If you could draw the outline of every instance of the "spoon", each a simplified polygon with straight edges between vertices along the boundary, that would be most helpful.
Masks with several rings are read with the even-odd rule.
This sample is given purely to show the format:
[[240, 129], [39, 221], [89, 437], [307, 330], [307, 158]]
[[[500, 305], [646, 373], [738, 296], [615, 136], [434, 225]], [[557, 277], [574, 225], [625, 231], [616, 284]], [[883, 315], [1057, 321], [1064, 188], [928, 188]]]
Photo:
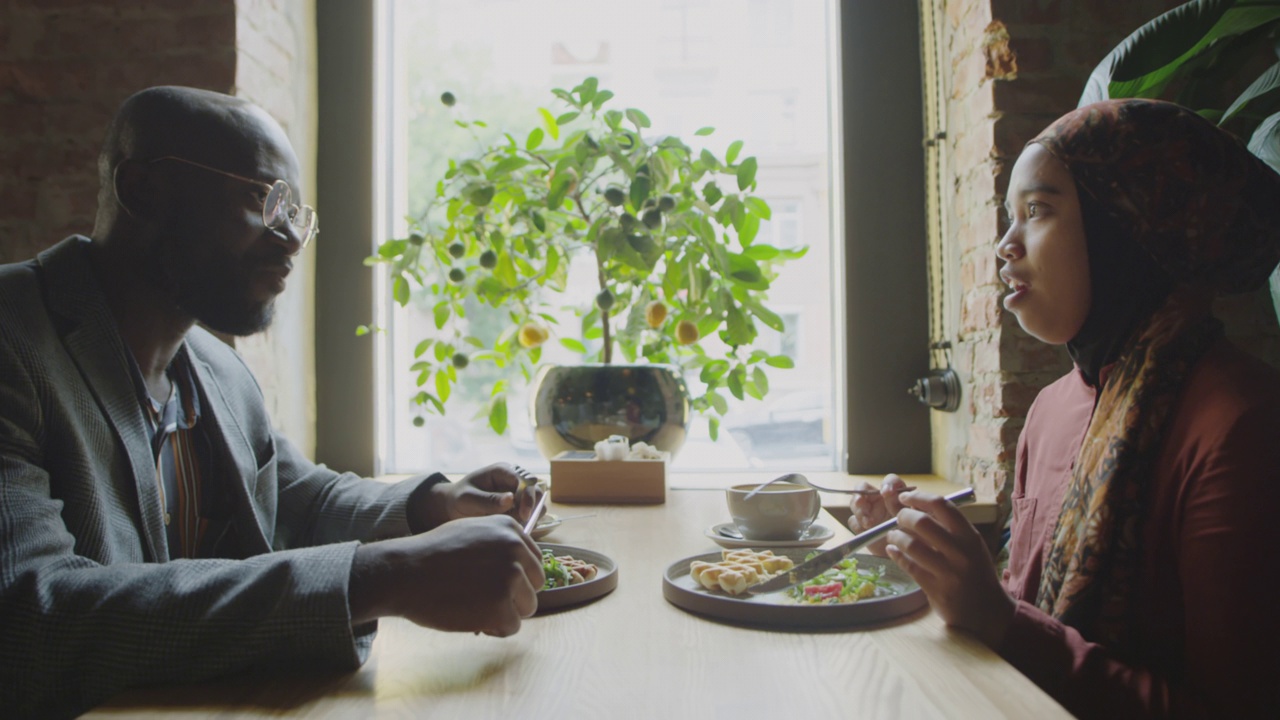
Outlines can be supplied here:
[[[748, 493], [744, 500], [749, 500], [766, 487], [778, 482], [788, 482], [805, 485], [819, 491], [825, 492], [847, 494], [880, 494], [879, 489], [841, 489], [818, 486], [808, 480], [806, 476], [796, 473], [789, 473], [776, 478], [758, 486]], [[915, 490], [915, 486], [908, 486], [902, 492]]]

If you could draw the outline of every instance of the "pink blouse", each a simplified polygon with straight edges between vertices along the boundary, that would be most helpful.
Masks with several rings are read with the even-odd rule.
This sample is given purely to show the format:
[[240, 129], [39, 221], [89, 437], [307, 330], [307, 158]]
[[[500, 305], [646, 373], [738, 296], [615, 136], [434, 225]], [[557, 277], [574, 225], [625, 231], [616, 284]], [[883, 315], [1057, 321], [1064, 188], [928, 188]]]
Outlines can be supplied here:
[[1072, 712], [1083, 717], [1280, 717], [1280, 373], [1222, 340], [1195, 368], [1170, 423], [1151, 485], [1150, 510], [1145, 523], [1145, 561], [1138, 592], [1140, 648], [1135, 658], [1121, 659], [1035, 607], [1043, 562], [1097, 396], [1076, 370], [1042, 390], [1032, 407], [1018, 445], [1009, 564], [1002, 581], [1018, 605], [1013, 623], [997, 651]]

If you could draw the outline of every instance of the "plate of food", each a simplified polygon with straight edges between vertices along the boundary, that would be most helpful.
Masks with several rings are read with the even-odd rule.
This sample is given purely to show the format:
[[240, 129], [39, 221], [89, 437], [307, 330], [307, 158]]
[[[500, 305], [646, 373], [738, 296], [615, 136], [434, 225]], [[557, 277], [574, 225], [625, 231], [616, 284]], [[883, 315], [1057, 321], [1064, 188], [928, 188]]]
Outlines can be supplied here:
[[719, 552], [701, 554], [677, 561], [668, 567], [663, 576], [663, 595], [670, 603], [693, 613], [731, 622], [779, 628], [847, 627], [880, 622], [917, 611], [927, 605], [927, 599], [918, 585], [894, 563], [882, 557], [857, 554], [851, 556], [818, 577], [776, 593], [753, 595], [745, 591], [749, 586], [784, 572], [803, 562], [812, 551], [797, 549], [727, 549]]
[[530, 535], [535, 541], [539, 540], [547, 535], [560, 525], [562, 521], [557, 515], [548, 513], [540, 517], [536, 525], [530, 533]]
[[598, 552], [570, 546], [547, 543], [538, 543], [543, 555], [543, 567], [548, 583], [538, 593], [538, 613], [586, 602], [601, 597], [616, 588], [618, 580], [617, 567], [613, 560]]

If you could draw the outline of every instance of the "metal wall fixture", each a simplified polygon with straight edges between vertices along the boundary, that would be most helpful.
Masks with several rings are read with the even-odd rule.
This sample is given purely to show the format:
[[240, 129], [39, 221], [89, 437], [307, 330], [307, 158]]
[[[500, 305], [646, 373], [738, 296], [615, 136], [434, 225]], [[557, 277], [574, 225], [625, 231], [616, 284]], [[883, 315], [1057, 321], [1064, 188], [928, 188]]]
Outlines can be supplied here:
[[922, 403], [942, 412], [953, 412], [958, 409], [962, 392], [959, 376], [951, 367], [949, 353], [951, 345], [949, 341], [930, 343], [930, 351], [943, 351], [944, 367], [930, 370], [927, 376], [916, 380], [913, 386], [907, 389], [909, 393]]

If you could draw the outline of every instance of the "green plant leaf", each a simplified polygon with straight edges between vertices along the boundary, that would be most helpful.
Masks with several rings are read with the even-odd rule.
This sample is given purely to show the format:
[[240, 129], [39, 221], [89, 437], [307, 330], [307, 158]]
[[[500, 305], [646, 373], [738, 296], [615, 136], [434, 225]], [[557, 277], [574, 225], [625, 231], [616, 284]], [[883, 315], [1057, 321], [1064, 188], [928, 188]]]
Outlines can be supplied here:
[[522, 157], [507, 157], [500, 160], [494, 165], [489, 174], [490, 179], [502, 175], [506, 175], [529, 164], [529, 160]]
[[742, 346], [750, 344], [756, 338], [756, 331], [750, 320], [737, 305], [726, 308], [725, 314], [725, 329], [721, 334], [723, 341], [732, 346]]
[[723, 197], [723, 193], [715, 182], [708, 182], [703, 189], [703, 194], [708, 205], [715, 205]]
[[768, 379], [763, 369], [758, 366], [752, 370], [752, 378], [755, 386], [762, 395], [769, 393], [769, 386]]
[[764, 276], [756, 262], [741, 254], [729, 253], [729, 269], [728, 276], [736, 283], [752, 290], [768, 290], [769, 282]]
[[606, 90], [602, 90], [596, 93], [592, 101], [593, 106], [598, 110], [602, 105], [614, 96], [613, 92]]
[[752, 187], [755, 181], [755, 177], [757, 170], [757, 159], [753, 156], [745, 159], [738, 167], [736, 173], [737, 182], [739, 190], [745, 191]]
[[625, 112], [626, 116], [638, 129], [642, 129], [650, 127], [651, 123], [647, 115], [641, 111], [635, 108], [628, 108]]
[[711, 407], [715, 409], [719, 414], [724, 415], [728, 413], [728, 404], [726, 399], [717, 393], [713, 392], [708, 392], [707, 397]]
[[436, 329], [442, 329], [450, 317], [451, 313], [448, 301], [440, 301], [433, 307], [433, 317]]
[[440, 370], [435, 373], [435, 384], [437, 394], [441, 403], [447, 403], [451, 392], [451, 381], [448, 373], [444, 370]]
[[401, 275], [396, 275], [393, 281], [393, 299], [402, 307], [406, 306], [410, 298], [410, 288], [407, 280]]
[[526, 149], [531, 151], [539, 147], [544, 137], [544, 131], [540, 128], [533, 128], [529, 134], [525, 144]]
[[414, 353], [415, 358], [421, 357], [431, 346], [435, 341], [434, 339], [428, 338], [421, 341], [415, 346]]
[[771, 220], [771, 209], [767, 202], [760, 197], [752, 196], [748, 196], [743, 201], [746, 207], [750, 212], [763, 220]]
[[495, 193], [495, 187], [489, 183], [477, 183], [468, 187], [466, 194], [467, 200], [472, 204], [478, 207], [484, 207], [489, 205], [493, 198]]
[[794, 368], [794, 362], [792, 358], [784, 355], [774, 355], [765, 360], [766, 364], [770, 366], [785, 369]]
[[781, 317], [758, 302], [748, 299], [743, 304], [751, 313], [768, 327], [779, 332], [783, 332], [785, 328], [785, 324]]
[[651, 191], [651, 182], [649, 177], [637, 174], [631, 182], [629, 196], [632, 206], [638, 210], [642, 206], [645, 199], [648, 198]]
[[570, 123], [578, 117], [580, 113], [576, 111], [573, 111], [564, 113], [554, 119], [558, 126], [566, 125]]
[[725, 164], [732, 165], [743, 147], [743, 140], [735, 140], [727, 147], [725, 155]]
[[1226, 40], [1280, 18], [1280, 6], [1272, 2], [1243, 2], [1236, 0], [1193, 0], [1155, 18], [1138, 29], [1107, 55], [1091, 74], [1079, 104], [1083, 105], [1110, 98], [1140, 97], [1158, 98], [1170, 84], [1201, 64], [1200, 59], [1206, 56], [1206, 50], [1220, 51]]
[[1276, 63], [1269, 68], [1261, 75], [1229, 106], [1218, 122], [1222, 124], [1230, 120], [1256, 100], [1266, 100], [1280, 94], [1280, 63]]
[[778, 248], [767, 245], [752, 245], [744, 250], [743, 254], [750, 259], [758, 261], [767, 261], [772, 260], [780, 256], [781, 252]]
[[744, 248], [750, 245], [754, 240], [758, 233], [760, 225], [760, 221], [759, 217], [753, 214], [746, 214], [741, 222], [738, 233], [739, 237], [739, 241]]
[[586, 354], [587, 350], [584, 344], [578, 340], [571, 338], [560, 338], [559, 342], [562, 346], [571, 351], [581, 354]]
[[695, 136], [708, 136], [714, 133], [715, 128], [710, 126], [704, 126], [695, 131]]
[[700, 379], [703, 383], [710, 384], [724, 376], [729, 370], [730, 366], [728, 361], [717, 359], [709, 362], [703, 367], [700, 373]]
[[365, 325], [358, 325], [355, 331], [355, 335], [358, 337], [363, 336], [369, 334], [370, 330], [369, 326]]
[[710, 417], [708, 420], [708, 430], [710, 438], [714, 441], [717, 441], [719, 436], [720, 422], [719, 418]]
[[1252, 134], [1247, 146], [1249, 150], [1273, 168], [1276, 172], [1280, 172], [1280, 113], [1276, 113], [1265, 119]]
[[508, 410], [506, 396], [504, 394], [494, 397], [490, 404], [488, 419], [490, 427], [498, 434], [503, 434], [507, 427], [508, 419], [507, 414]]
[[596, 95], [598, 87], [598, 82], [597, 78], [588, 76], [574, 91], [578, 93], [579, 98], [582, 104], [585, 104], [592, 101]]
[[717, 169], [720, 165], [718, 160], [710, 150], [703, 148], [700, 152], [699, 158], [709, 171]]
[[726, 380], [726, 386], [734, 397], [740, 400], [745, 400], [743, 388], [745, 372], [741, 366], [737, 366], [731, 371]]
[[546, 108], [538, 108], [539, 112], [543, 120], [544, 125], [548, 133], [553, 140], [559, 140], [559, 127], [554, 116]]

